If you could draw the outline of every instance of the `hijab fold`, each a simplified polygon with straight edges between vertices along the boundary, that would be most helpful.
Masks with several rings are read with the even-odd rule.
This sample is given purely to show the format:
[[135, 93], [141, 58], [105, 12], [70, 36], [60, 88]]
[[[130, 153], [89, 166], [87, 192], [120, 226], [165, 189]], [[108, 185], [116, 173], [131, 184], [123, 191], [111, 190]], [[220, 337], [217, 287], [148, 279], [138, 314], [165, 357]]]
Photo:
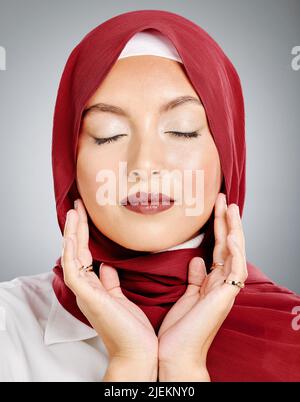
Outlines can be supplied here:
[[[76, 184], [76, 160], [79, 128], [84, 107], [109, 72], [128, 41], [136, 33], [145, 30], [157, 30], [171, 40], [182, 60], [185, 71], [204, 106], [209, 126], [219, 154], [223, 177], [221, 191], [226, 194], [228, 204], [237, 203], [242, 217], [245, 197], [246, 156], [244, 104], [240, 79], [232, 63], [211, 36], [195, 23], [175, 13], [158, 10], [140, 10], [117, 15], [98, 26], [85, 36], [70, 54], [61, 78], [54, 113], [52, 147], [53, 180], [58, 221], [62, 235], [67, 211], [72, 208], [74, 200], [80, 197]], [[292, 308], [300, 303], [300, 298], [295, 293], [276, 284], [251, 263], [247, 262], [249, 274], [245, 288], [240, 291], [231, 311], [218, 332], [209, 351], [207, 364], [212, 381], [300, 381], [300, 332], [293, 329], [291, 323], [293, 319]], [[214, 243], [214, 210], [202, 230], [204, 237], [199, 247], [164, 251], [158, 253], [142, 252], [125, 248], [103, 235], [88, 216], [90, 234], [89, 243], [96, 274], [101, 262], [105, 262], [118, 269], [121, 287], [125, 295], [143, 310], [157, 333], [165, 314], [186, 290], [189, 261], [195, 256], [203, 257], [207, 267], [211, 267]], [[54, 269], [53, 289], [61, 305], [74, 316], [87, 325], [91, 325], [77, 306], [75, 296], [63, 281], [61, 258], [57, 258]]]

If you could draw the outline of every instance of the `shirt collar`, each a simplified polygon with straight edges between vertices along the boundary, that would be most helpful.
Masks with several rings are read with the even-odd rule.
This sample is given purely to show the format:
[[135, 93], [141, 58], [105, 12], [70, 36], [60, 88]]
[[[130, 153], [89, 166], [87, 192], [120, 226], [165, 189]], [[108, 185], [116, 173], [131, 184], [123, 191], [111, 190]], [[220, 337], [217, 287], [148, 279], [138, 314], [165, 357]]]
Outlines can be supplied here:
[[57, 343], [70, 342], [85, 340], [98, 336], [98, 333], [91, 327], [82, 322], [72, 315], [66, 310], [63, 307], [59, 302], [53, 290], [52, 298], [52, 302], [50, 311], [45, 328], [44, 335], [44, 344], [49, 345]]

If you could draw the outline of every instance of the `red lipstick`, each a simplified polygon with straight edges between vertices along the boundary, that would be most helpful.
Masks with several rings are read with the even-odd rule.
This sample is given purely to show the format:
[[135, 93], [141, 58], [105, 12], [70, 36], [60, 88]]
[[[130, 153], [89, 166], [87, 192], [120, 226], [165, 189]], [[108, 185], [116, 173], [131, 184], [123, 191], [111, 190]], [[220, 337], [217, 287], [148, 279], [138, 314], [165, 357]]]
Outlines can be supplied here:
[[160, 193], [154, 193], [138, 192], [125, 198], [121, 201], [121, 205], [130, 210], [137, 213], [146, 214], [154, 214], [170, 209], [174, 204], [174, 200], [170, 197], [164, 194]]

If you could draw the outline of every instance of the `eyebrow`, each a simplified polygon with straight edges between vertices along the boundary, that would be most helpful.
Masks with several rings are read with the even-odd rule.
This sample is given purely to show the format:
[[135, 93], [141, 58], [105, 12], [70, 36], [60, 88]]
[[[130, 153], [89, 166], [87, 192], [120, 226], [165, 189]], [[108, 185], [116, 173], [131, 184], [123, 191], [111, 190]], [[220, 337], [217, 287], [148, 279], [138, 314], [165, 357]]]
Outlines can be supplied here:
[[[121, 108], [120, 107], [104, 103], [98, 103], [86, 108], [83, 112], [83, 117], [87, 115], [88, 113], [93, 111], [100, 112], [107, 112], [115, 114], [120, 116], [129, 117], [126, 111]], [[202, 102], [198, 98], [188, 95], [184, 95], [186, 96], [181, 96], [174, 99], [165, 104], [160, 107], [160, 113], [164, 113], [175, 108], [180, 105], [188, 103], [192, 103], [202, 105]]]

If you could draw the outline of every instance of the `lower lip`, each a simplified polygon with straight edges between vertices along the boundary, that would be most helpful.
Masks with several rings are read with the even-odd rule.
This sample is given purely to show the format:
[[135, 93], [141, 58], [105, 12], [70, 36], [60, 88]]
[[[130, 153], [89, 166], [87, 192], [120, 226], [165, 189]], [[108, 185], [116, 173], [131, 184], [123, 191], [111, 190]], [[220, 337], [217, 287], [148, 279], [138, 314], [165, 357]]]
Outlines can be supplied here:
[[160, 203], [155, 205], [155, 204], [143, 205], [141, 204], [137, 205], [133, 205], [129, 204], [123, 206], [129, 210], [137, 213], [150, 215], [162, 212], [171, 208], [174, 204], [175, 203], [170, 201], [169, 205], [164, 205]]

